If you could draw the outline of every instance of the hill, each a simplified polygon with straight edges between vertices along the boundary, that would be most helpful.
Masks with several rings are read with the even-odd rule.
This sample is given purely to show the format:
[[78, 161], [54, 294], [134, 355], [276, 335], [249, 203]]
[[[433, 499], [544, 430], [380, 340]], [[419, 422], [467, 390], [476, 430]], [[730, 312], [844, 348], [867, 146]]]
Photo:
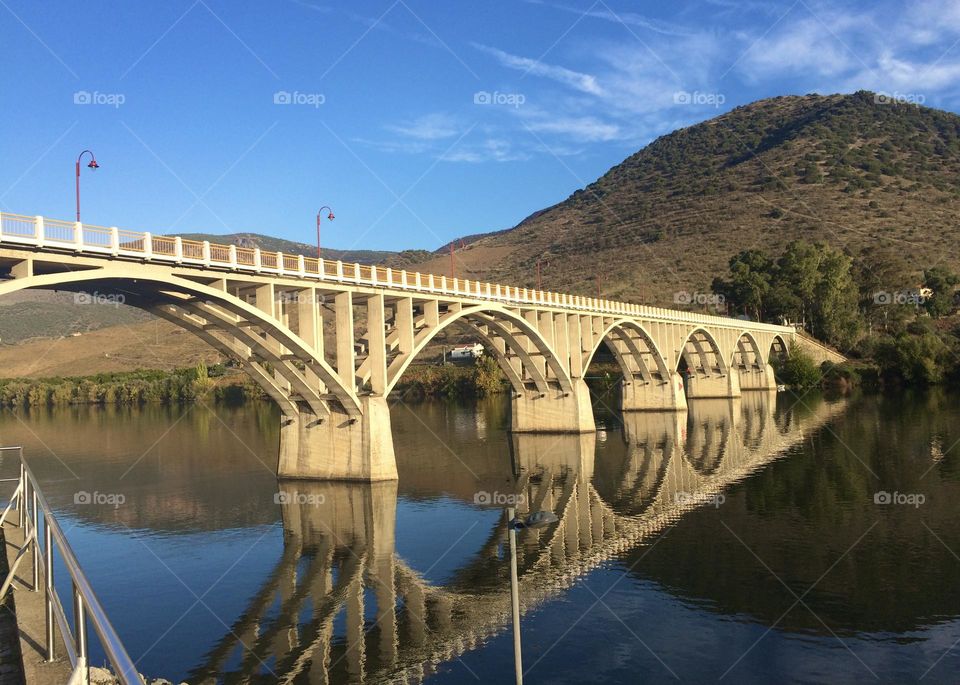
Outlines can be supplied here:
[[[317, 249], [315, 244], [296, 242], [257, 233], [210, 234], [204, 233], [182, 233], [170, 235], [178, 235], [184, 239], [224, 244], [235, 244], [240, 240], [253, 242], [263, 250], [312, 257], [316, 256]], [[429, 258], [430, 253], [425, 250], [408, 250], [400, 252], [369, 250], [338, 250], [330, 248], [323, 248], [323, 258], [363, 264], [374, 264], [401, 267]]]
[[[714, 275], [725, 273], [730, 256], [751, 247], [778, 254], [791, 239], [822, 240], [857, 255], [888, 248], [901, 253], [915, 273], [934, 262], [960, 270], [960, 256], [953, 249], [960, 236], [960, 116], [934, 109], [885, 101], [867, 91], [847, 95], [778, 97], [752, 103], [708, 121], [663, 136], [560, 203], [531, 215], [511, 230], [476, 238], [457, 253], [459, 275], [534, 286], [537, 259], [543, 260], [543, 287], [592, 295], [596, 293], [595, 274], [601, 274], [604, 297], [673, 306], [676, 291], [708, 292]], [[448, 273], [450, 258], [437, 254], [417, 267], [437, 273]]]
[[131, 325], [149, 320], [152, 316], [134, 308], [109, 304], [78, 304], [72, 293], [58, 293], [47, 291], [24, 291], [0, 299], [0, 349], [35, 338], [57, 338], [77, 333], [84, 333], [119, 325]]
[[0, 367], [3, 378], [27, 377], [40, 378], [59, 376], [79, 376], [107, 372], [153, 369], [164, 370], [194, 366], [201, 360], [211, 364], [221, 360], [217, 352], [189, 332], [159, 319], [109, 327], [75, 337], [71, 336], [29, 341], [16, 345], [0, 345]]

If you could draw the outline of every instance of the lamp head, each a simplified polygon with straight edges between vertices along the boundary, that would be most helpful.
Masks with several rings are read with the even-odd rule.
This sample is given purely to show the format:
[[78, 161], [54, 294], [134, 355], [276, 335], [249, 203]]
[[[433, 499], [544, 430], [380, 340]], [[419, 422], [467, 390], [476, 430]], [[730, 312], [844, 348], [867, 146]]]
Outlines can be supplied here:
[[334, 220], [335, 217], [333, 212], [331, 210], [327, 217], [330, 221]]
[[97, 163], [95, 159], [92, 159], [87, 166], [89, 168], [94, 170], [99, 168], [99, 164]]
[[535, 529], [545, 527], [560, 520], [559, 518], [551, 511], [544, 510], [538, 511], [532, 514], [525, 519], [515, 518], [509, 522], [509, 526], [515, 530], [520, 530], [526, 528]]

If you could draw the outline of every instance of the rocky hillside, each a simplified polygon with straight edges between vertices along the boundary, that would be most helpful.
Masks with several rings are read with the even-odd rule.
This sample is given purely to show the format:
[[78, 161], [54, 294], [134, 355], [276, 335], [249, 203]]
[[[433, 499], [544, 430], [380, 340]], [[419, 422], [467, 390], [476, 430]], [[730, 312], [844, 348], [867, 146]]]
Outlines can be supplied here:
[[[753, 247], [778, 254], [786, 243], [797, 238], [826, 241], [856, 254], [877, 249], [898, 249], [916, 271], [936, 262], [960, 269], [960, 256], [953, 248], [958, 244], [960, 205], [960, 116], [924, 107], [875, 101], [873, 93], [861, 92], [850, 95], [777, 97], [740, 107], [715, 119], [663, 136], [558, 204], [532, 215], [511, 230], [473, 240], [458, 252], [460, 275], [534, 285], [537, 258], [543, 260], [543, 287], [596, 294], [595, 274], [601, 273], [604, 296], [670, 305], [677, 290], [708, 292], [713, 276], [725, 272], [730, 255]], [[438, 253], [420, 267], [439, 273], [449, 272], [449, 257]]]

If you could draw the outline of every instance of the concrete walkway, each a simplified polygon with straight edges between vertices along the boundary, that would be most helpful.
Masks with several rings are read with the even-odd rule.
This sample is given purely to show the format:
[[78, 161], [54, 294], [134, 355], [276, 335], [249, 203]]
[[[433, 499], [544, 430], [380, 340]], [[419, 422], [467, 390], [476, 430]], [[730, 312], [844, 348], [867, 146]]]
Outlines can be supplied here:
[[[49, 663], [45, 659], [45, 604], [46, 596], [41, 572], [40, 579], [40, 591], [32, 592], [33, 565], [32, 556], [29, 552], [21, 562], [12, 585], [20, 651], [22, 655], [22, 674], [19, 679], [8, 679], [5, 671], [0, 670], [0, 684], [24, 682], [28, 685], [62, 685], [68, 682], [72, 670], [58, 628], [55, 630], [57, 659]], [[23, 539], [23, 531], [13, 523], [8, 522], [3, 527], [3, 537], [6, 550], [6, 568], [12, 565]]]

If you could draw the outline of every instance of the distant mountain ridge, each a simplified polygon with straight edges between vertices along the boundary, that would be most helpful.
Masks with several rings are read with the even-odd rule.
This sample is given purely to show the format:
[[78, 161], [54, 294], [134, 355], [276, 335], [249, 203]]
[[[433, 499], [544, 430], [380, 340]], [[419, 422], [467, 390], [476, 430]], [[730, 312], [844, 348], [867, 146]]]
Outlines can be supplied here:
[[[317, 253], [316, 245], [286, 240], [263, 234], [242, 232], [229, 234], [185, 233], [170, 234], [184, 239], [224, 244], [236, 244], [239, 239], [251, 240], [263, 250], [315, 257]], [[340, 250], [323, 247], [323, 258], [363, 264], [378, 264], [401, 265], [423, 259], [431, 253], [426, 250], [409, 250], [400, 252], [371, 250]]]

